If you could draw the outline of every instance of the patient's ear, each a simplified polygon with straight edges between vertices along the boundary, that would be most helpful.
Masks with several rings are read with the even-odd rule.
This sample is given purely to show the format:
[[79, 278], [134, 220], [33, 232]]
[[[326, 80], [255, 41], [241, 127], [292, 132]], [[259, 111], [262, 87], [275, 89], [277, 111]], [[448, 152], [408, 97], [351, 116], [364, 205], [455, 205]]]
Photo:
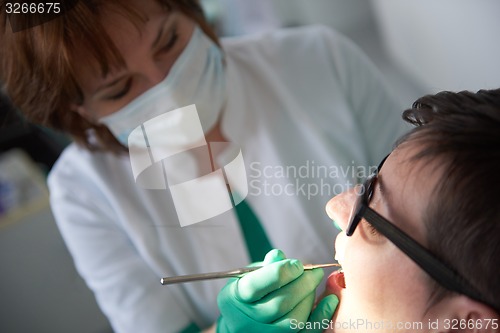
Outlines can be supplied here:
[[490, 307], [463, 295], [456, 295], [447, 297], [434, 306], [432, 312], [436, 314], [439, 319], [440, 332], [500, 332], [500, 315]]

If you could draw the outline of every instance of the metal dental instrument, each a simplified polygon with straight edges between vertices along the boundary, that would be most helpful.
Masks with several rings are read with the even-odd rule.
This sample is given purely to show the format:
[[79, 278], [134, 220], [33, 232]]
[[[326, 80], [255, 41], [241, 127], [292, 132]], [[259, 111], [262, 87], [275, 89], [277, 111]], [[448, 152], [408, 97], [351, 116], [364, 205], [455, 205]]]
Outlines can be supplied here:
[[[164, 285], [197, 281], [213, 279], [227, 278], [232, 277], [240, 277], [245, 274], [259, 269], [264, 266], [255, 266], [253, 267], [238, 268], [236, 269], [227, 271], [197, 274], [186, 275], [171, 277], [165, 277], [160, 279], [160, 283]], [[339, 267], [341, 265], [334, 263], [327, 264], [303, 264], [304, 270], [311, 270], [316, 268]]]

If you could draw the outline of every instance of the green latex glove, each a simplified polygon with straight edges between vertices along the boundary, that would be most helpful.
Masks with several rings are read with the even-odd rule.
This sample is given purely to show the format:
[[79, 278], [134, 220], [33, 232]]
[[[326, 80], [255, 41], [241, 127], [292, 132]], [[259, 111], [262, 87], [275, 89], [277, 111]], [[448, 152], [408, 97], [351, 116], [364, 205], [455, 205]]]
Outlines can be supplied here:
[[[246, 274], [240, 279], [231, 279], [218, 295], [218, 304], [221, 314], [217, 324], [217, 333], [257, 332], [262, 333], [297, 332], [299, 324], [304, 324], [309, 321], [321, 323], [324, 318], [328, 320], [332, 317], [339, 300], [334, 296], [324, 298], [311, 314], [315, 299], [315, 291], [324, 274], [322, 269], [304, 271], [301, 261], [286, 258], [280, 250], [271, 250], [266, 256], [263, 263], [258, 263], [265, 267]], [[322, 329], [306, 331], [309, 332], [321, 332]], [[303, 325], [299, 327], [308, 327]]]

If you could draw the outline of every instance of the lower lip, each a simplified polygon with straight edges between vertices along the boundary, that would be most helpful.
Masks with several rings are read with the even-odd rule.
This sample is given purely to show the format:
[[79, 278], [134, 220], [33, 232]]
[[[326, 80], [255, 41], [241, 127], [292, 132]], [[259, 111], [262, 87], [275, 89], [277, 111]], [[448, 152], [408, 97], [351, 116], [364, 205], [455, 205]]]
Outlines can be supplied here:
[[327, 294], [334, 294], [338, 296], [340, 296], [341, 292], [345, 287], [344, 282], [345, 284], [344, 277], [344, 273], [339, 271], [336, 271], [329, 275], [327, 279], [326, 284], [326, 290]]

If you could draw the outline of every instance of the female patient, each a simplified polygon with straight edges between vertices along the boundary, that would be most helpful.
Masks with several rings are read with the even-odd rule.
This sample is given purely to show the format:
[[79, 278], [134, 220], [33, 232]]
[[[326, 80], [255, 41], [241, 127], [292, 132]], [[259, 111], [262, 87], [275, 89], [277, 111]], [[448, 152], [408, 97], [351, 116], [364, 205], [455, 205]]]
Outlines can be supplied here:
[[[488, 91], [452, 93], [446, 92], [421, 98], [404, 115], [405, 120], [418, 126], [400, 140], [391, 154], [382, 161], [376, 174], [366, 180], [364, 184], [331, 199], [326, 208], [328, 214], [341, 231], [335, 242], [336, 258], [342, 266], [342, 271], [333, 273], [327, 281], [326, 294], [336, 294], [340, 302], [331, 321], [310, 319], [307, 323], [302, 318], [290, 316], [288, 322], [272, 316], [272, 308], [267, 304], [287, 306], [280, 287], [251, 303], [244, 304], [245, 295], [256, 295], [259, 291], [252, 290], [254, 277], [250, 273], [236, 283], [229, 283], [218, 296], [222, 315], [221, 323], [231, 332], [238, 325], [229, 309], [237, 308], [251, 318], [246, 326], [259, 327], [259, 331], [286, 331], [311, 328], [336, 332], [499, 332], [500, 311], [500, 285], [498, 281], [500, 262], [500, 209], [497, 191], [500, 186], [500, 179], [497, 175], [500, 168], [500, 89]], [[286, 268], [287, 261], [282, 256], [262, 269], [279, 271], [281, 275], [294, 273]], [[272, 289], [273, 279], [261, 289]]]

